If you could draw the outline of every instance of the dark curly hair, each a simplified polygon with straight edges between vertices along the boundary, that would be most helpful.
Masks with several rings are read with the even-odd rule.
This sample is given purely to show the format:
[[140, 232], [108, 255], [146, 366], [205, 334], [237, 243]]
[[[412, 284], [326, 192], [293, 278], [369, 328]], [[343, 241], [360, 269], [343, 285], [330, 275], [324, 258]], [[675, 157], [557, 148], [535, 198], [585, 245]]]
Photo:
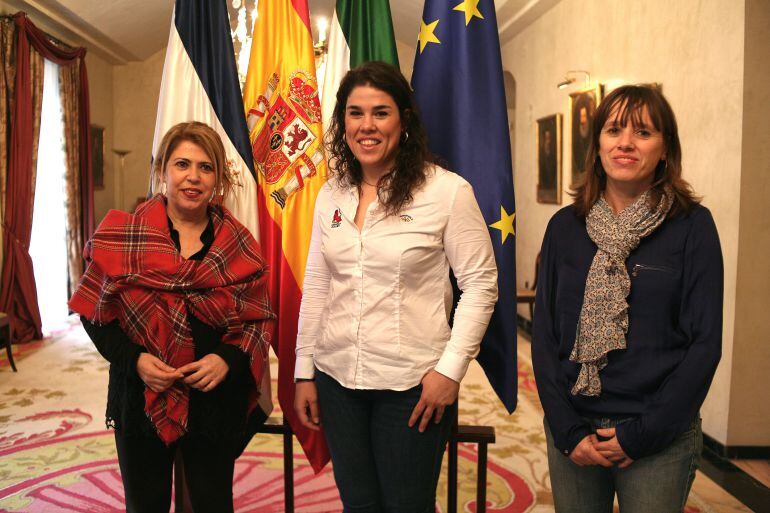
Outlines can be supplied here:
[[599, 155], [599, 139], [605, 123], [614, 113], [621, 126], [625, 126], [629, 120], [635, 128], [643, 125], [642, 118], [643, 112], [646, 107], [654, 127], [662, 133], [667, 158], [656, 166], [650, 201], [656, 206], [665, 187], [670, 187], [674, 194], [674, 201], [669, 216], [687, 212], [700, 201], [687, 181], [682, 178], [681, 149], [676, 119], [670, 105], [659, 89], [646, 85], [625, 85], [613, 90], [600, 104], [595, 115], [592, 135], [585, 164], [586, 174], [571, 194], [574, 198], [574, 206], [578, 215], [582, 217], [587, 216], [592, 206], [600, 197], [606, 185], [606, 174]]
[[349, 71], [343, 78], [337, 91], [336, 102], [330, 126], [326, 134], [326, 145], [332, 174], [343, 184], [359, 187], [363, 179], [361, 166], [345, 140], [345, 112], [349, 95], [357, 86], [369, 86], [387, 93], [394, 101], [399, 111], [402, 133], [393, 170], [381, 178], [378, 184], [378, 198], [388, 216], [397, 214], [410, 204], [413, 198], [413, 193], [425, 183], [426, 177], [425, 173], [426, 165], [434, 161], [427, 144], [427, 137], [414, 101], [409, 83], [395, 66], [379, 61], [372, 61], [364, 63]]

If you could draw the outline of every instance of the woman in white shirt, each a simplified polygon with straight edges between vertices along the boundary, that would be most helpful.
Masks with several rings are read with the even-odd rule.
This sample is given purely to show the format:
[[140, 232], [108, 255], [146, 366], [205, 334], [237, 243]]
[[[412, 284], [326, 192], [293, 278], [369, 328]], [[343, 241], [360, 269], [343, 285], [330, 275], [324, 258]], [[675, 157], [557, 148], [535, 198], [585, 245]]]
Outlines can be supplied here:
[[[436, 486], [461, 380], [476, 355], [497, 298], [497, 273], [488, 231], [470, 185], [457, 175], [432, 164], [423, 127], [413, 103], [409, 84], [396, 68], [381, 62], [368, 62], [350, 71], [341, 82], [328, 138], [333, 176], [318, 195], [301, 305], [297, 344], [295, 408], [303, 424], [312, 429], [323, 427], [345, 512], [425, 513], [434, 511]], [[451, 268], [462, 292], [451, 329], [448, 322], [452, 305]]]

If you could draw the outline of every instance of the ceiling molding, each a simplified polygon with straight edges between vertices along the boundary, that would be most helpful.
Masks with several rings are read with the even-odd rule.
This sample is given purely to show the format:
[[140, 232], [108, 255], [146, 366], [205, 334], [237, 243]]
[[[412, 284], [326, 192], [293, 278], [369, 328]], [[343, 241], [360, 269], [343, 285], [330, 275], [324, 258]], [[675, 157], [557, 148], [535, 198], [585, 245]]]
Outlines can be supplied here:
[[[162, 20], [167, 20], [174, 0], [105, 0], [92, 4], [83, 0], [0, 0], [3, 4], [15, 9], [25, 11], [37, 26], [72, 46], [84, 46], [92, 53], [115, 65], [119, 65], [134, 61], [140, 61], [162, 49], [166, 43], [166, 38], [149, 37], [157, 34]], [[507, 43], [561, 0], [495, 0], [501, 47]], [[422, 2], [411, 0], [390, 0], [395, 36], [398, 41], [411, 47], [415, 47], [423, 9]], [[330, 15], [334, 5], [334, 0], [311, 0], [311, 16]]]
[[71, 46], [84, 46], [90, 51], [106, 60], [112, 64], [125, 64], [130, 61], [136, 61], [140, 60], [132, 53], [116, 43], [107, 36], [55, 0], [5, 0], [7, 4], [26, 13], [35, 24]]
[[[513, 5], [512, 0], [505, 3], [498, 11], [498, 27], [500, 38], [500, 45], [503, 46], [535, 21], [562, 0], [528, 0], [524, 6], [517, 5], [514, 12], [506, 12], [506, 5]], [[501, 23], [501, 19], [506, 20]]]

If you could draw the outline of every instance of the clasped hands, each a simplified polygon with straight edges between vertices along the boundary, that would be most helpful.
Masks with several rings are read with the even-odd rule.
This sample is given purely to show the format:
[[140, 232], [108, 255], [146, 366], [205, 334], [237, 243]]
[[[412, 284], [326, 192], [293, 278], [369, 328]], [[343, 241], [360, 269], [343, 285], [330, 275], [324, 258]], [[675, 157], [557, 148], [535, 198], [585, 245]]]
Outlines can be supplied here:
[[606, 440], [600, 442], [596, 434], [589, 435], [583, 438], [568, 456], [574, 463], [580, 466], [599, 465], [605, 467], [611, 467], [616, 464], [620, 468], [625, 468], [633, 463], [632, 458], [628, 457], [620, 445], [616, 435], [615, 428], [608, 428], [604, 429], [597, 429], [597, 434]]
[[168, 365], [155, 356], [144, 352], [139, 355], [136, 366], [138, 374], [144, 383], [153, 391], [157, 393], [163, 392], [173, 385], [177, 380], [183, 380], [189, 387], [205, 392], [212, 390], [224, 380], [229, 370], [227, 363], [219, 356], [215, 354], [209, 354], [198, 360], [187, 364], [176, 369]]

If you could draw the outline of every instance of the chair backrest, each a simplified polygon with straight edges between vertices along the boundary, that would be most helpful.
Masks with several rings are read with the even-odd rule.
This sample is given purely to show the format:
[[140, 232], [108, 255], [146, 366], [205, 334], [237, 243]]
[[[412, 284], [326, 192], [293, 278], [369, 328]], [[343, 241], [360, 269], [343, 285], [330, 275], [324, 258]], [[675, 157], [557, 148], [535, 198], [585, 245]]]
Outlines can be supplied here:
[[535, 269], [534, 276], [531, 288], [531, 290], [536, 290], [540, 264], [541, 262], [541, 255], [539, 251], [538, 253], [535, 262]]

